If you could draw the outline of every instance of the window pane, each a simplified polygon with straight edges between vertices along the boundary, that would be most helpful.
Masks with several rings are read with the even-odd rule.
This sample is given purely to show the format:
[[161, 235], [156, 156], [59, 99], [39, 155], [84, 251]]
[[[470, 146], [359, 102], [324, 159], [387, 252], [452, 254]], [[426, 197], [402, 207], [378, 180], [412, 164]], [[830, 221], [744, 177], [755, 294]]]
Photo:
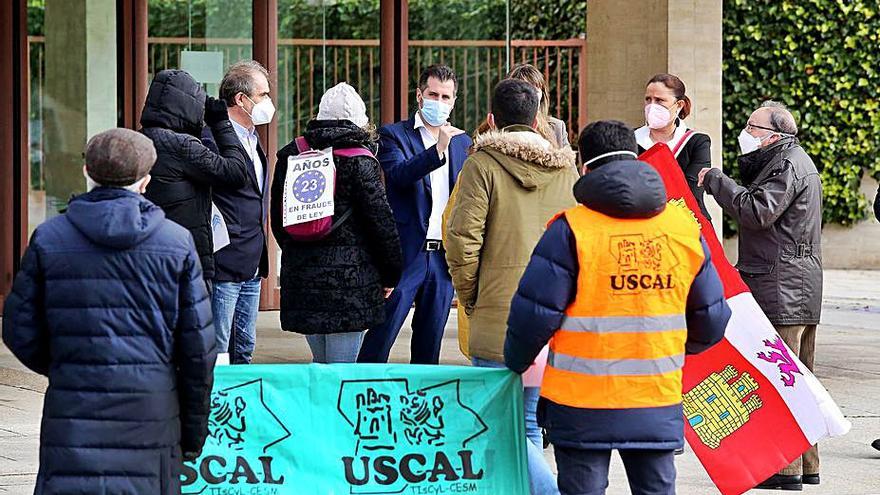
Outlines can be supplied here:
[[116, 14], [116, 0], [29, 0], [27, 4], [29, 75], [30, 98], [28, 104], [29, 127], [28, 228], [29, 234], [41, 223], [65, 208], [71, 195], [84, 192], [85, 184], [82, 171], [84, 146], [89, 137], [117, 125]]
[[380, 7], [379, 0], [278, 0], [279, 43], [278, 50], [278, 122], [279, 142], [282, 146], [303, 132], [308, 121], [316, 115], [321, 97], [325, 90], [344, 80], [357, 89], [366, 104], [368, 117], [374, 122], [379, 121], [380, 76], [379, 55]]
[[547, 85], [549, 115], [563, 120], [569, 133], [570, 142], [575, 143], [578, 132], [579, 103], [580, 99], [579, 89], [581, 58], [585, 42], [587, 0], [574, 0], [561, 6], [551, 2], [538, 4], [511, 2], [511, 38], [514, 63], [529, 63], [535, 65], [544, 75]]
[[450, 65], [458, 77], [458, 98], [449, 122], [471, 134], [484, 119], [489, 110], [492, 91], [495, 85], [508, 71], [507, 29], [508, 0], [451, 0], [440, 3], [429, 0], [410, 0], [409, 5], [409, 111], [414, 112], [417, 107], [415, 89], [422, 70], [430, 65], [439, 63]]
[[148, 76], [151, 81], [157, 72], [166, 69], [183, 69], [191, 73], [197, 81], [205, 84], [208, 94], [217, 96], [222, 76], [228, 66], [238, 61], [252, 58], [252, 0], [148, 0], [149, 27], [148, 32]]
[[[308, 121], [316, 117], [321, 96], [329, 88], [344, 80], [356, 89], [365, 102], [368, 116], [373, 123], [380, 121], [380, 85], [381, 81], [379, 60], [380, 0], [278, 0], [278, 45], [277, 94], [278, 144], [282, 147], [304, 132]], [[280, 249], [276, 261], [276, 268], [280, 274]]]

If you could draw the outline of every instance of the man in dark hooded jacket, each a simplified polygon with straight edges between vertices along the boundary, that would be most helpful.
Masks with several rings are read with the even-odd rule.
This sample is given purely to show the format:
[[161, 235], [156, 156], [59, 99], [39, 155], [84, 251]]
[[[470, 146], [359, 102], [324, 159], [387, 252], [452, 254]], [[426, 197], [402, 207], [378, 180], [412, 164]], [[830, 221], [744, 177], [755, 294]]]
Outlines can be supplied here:
[[150, 140], [134, 131], [113, 128], [90, 139], [85, 156], [89, 192], [71, 200], [67, 212], [40, 225], [33, 234], [4, 308], [2, 334], [4, 343], [26, 367], [49, 378], [43, 411], [40, 441], [40, 465], [34, 493], [179, 494], [181, 459], [194, 460], [206, 439], [215, 350], [210, 304], [192, 237], [184, 228], [166, 219], [162, 210], [141, 196], [151, 176], [147, 175], [157, 156]]
[[[154, 142], [158, 158], [152, 172], [152, 180], [145, 194], [146, 198], [162, 208], [169, 219], [188, 229], [192, 235], [199, 254], [205, 279], [212, 280], [215, 274], [211, 217], [212, 211], [212, 187], [222, 186], [237, 188], [247, 184], [246, 159], [228, 115], [226, 105], [221, 101], [206, 97], [204, 90], [188, 73], [180, 70], [163, 70], [156, 75], [150, 87], [140, 121], [143, 128], [141, 132]], [[213, 151], [201, 143], [203, 121], [211, 128], [219, 154]]]
[[506, 366], [517, 373], [525, 372], [549, 340], [550, 350], [541, 388], [537, 417], [555, 448], [561, 494], [605, 493], [611, 450], [619, 450], [633, 494], [674, 493], [675, 475], [673, 451], [683, 446], [683, 427], [681, 373], [685, 355], [702, 352], [721, 340], [731, 313], [697, 221], [686, 207], [669, 202], [662, 179], [649, 164], [635, 160], [636, 142], [631, 130], [623, 122], [600, 121], [585, 127], [578, 144], [588, 172], [573, 188], [579, 205], [553, 219], [534, 251], [511, 304], [504, 350]]

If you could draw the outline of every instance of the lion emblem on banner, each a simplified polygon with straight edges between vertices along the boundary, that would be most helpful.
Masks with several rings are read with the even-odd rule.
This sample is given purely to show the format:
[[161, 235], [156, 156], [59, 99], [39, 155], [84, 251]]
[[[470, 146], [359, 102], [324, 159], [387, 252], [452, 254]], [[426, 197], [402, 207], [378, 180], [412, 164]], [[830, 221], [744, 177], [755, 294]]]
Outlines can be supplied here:
[[208, 436], [216, 445], [237, 450], [242, 450], [245, 439], [245, 435], [247, 428], [246, 418], [244, 414], [247, 404], [244, 398], [238, 394], [231, 395], [224, 390], [211, 395], [211, 411], [208, 423]]

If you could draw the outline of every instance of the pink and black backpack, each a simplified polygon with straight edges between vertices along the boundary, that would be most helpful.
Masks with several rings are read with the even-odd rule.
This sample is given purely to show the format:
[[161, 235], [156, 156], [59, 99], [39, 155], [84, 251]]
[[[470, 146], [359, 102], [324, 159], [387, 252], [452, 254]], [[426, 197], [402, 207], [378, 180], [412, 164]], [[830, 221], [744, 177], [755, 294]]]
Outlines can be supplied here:
[[[314, 241], [322, 239], [329, 235], [349, 218], [354, 211], [350, 208], [338, 216], [332, 216], [284, 227], [286, 232], [293, 240], [300, 241]], [[336, 157], [343, 157], [347, 158], [361, 156], [366, 156], [375, 159], [375, 157], [368, 149], [361, 147], [353, 147], [351, 148], [345, 148], [333, 149], [333, 155]], [[299, 154], [310, 152], [312, 149], [303, 136], [300, 136], [295, 139], [296, 146]], [[334, 198], [335, 196], [335, 176], [334, 178]]]

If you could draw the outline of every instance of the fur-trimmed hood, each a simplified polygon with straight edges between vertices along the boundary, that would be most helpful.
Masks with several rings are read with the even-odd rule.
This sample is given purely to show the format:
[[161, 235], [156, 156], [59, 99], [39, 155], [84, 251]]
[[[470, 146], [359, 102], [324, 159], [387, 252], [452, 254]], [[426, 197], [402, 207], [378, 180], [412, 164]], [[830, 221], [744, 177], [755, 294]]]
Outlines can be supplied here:
[[500, 165], [526, 189], [537, 189], [549, 182], [558, 173], [562, 170], [573, 173], [577, 154], [569, 148], [556, 148], [534, 131], [524, 126], [515, 126], [502, 131], [493, 130], [476, 136], [473, 148], [475, 154], [482, 152], [487, 154]]

